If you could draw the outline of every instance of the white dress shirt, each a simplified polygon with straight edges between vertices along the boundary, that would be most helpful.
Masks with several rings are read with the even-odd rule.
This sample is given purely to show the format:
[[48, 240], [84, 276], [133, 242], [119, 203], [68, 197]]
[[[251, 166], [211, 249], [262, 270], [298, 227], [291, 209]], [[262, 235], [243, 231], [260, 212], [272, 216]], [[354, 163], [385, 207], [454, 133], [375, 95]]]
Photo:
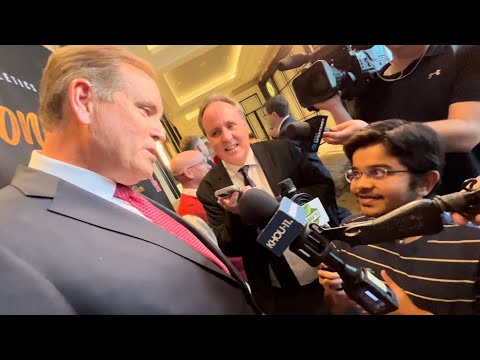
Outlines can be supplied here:
[[284, 117], [286, 118], [283, 118], [279, 125], [277, 130], [277, 134], [280, 134], [280, 130], [282, 126], [282, 125], [289, 116], [288, 114], [287, 116]]
[[256, 187], [261, 187], [271, 195], [274, 196], [267, 179], [251, 148], [243, 165], [239, 166], [229, 164], [222, 160], [222, 162], [233, 184], [241, 188], [245, 186], [244, 179], [243, 175], [239, 171], [240, 168], [246, 165], [249, 165], [248, 174], [252, 181], [255, 183]]
[[139, 215], [146, 218], [141, 212], [127, 202], [113, 196], [116, 189], [116, 183], [109, 179], [92, 171], [53, 159], [42, 154], [40, 150], [33, 150], [30, 161], [28, 166], [32, 168], [36, 169], [57, 177], [89, 192]]

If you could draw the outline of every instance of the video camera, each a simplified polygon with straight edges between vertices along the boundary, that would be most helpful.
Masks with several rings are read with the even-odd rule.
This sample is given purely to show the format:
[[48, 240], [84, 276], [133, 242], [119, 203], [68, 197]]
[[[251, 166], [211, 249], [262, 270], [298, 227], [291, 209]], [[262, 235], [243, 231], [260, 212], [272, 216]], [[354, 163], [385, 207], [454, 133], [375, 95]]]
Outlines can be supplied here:
[[313, 104], [324, 101], [341, 91], [343, 99], [350, 100], [360, 95], [365, 89], [375, 74], [389, 62], [388, 54], [385, 47], [380, 45], [325, 45], [312, 54], [299, 54], [279, 60], [278, 69], [283, 71], [299, 67], [307, 63], [312, 64], [303, 70], [292, 82], [295, 92], [301, 106], [311, 111], [316, 111]]

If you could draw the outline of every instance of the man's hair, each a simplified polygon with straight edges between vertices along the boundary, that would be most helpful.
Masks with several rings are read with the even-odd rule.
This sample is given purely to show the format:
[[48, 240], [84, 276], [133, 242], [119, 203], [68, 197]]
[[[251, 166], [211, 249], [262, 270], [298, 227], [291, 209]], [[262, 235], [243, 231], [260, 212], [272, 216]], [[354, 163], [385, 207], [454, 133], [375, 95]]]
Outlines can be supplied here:
[[265, 109], [268, 114], [275, 112], [281, 117], [286, 117], [289, 113], [289, 104], [287, 100], [281, 95], [277, 95], [273, 97], [272, 97], [266, 101], [264, 105]]
[[75, 78], [85, 78], [94, 85], [94, 94], [104, 101], [112, 101], [114, 92], [122, 90], [126, 85], [121, 76], [120, 69], [120, 64], [129, 64], [143, 71], [155, 80], [157, 75], [152, 65], [148, 62], [120, 47], [110, 46], [66, 46], [59, 49], [50, 55], [42, 76], [40, 87], [39, 100], [40, 104], [39, 111], [39, 116], [43, 126], [47, 131], [51, 131], [61, 124], [64, 113], [64, 106], [67, 101], [67, 97], [69, 85]]
[[196, 146], [199, 141], [203, 144], [203, 142], [200, 137], [195, 135], [193, 135], [189, 136], [183, 137], [180, 143], [180, 148], [181, 152], [192, 150], [197, 150]]
[[205, 130], [203, 126], [203, 116], [206, 109], [211, 103], [216, 102], [224, 102], [229, 104], [235, 107], [245, 120], [245, 113], [243, 108], [240, 103], [235, 100], [227, 95], [219, 94], [214, 94], [207, 97], [204, 101], [199, 111], [198, 125], [204, 135], [206, 136]]
[[383, 144], [389, 155], [394, 157], [410, 171], [411, 177], [410, 188], [415, 188], [419, 183], [424, 174], [430, 171], [435, 170], [441, 173], [444, 163], [444, 147], [437, 133], [431, 128], [425, 124], [396, 119], [390, 119], [373, 123], [364, 129], [354, 134], [344, 145], [344, 151], [349, 160], [352, 161], [353, 155], [358, 149], [373, 146], [379, 144]]

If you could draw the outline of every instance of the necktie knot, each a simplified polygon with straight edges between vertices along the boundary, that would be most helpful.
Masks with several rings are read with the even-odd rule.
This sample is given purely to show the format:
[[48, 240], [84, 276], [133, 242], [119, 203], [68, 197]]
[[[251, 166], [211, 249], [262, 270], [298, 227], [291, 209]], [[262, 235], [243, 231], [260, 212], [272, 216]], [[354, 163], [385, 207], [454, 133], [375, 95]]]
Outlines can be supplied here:
[[244, 182], [245, 186], [249, 186], [254, 187], [256, 186], [252, 179], [248, 176], [249, 165], [243, 165], [239, 170], [239, 171], [242, 175], [244, 179]]
[[121, 184], [117, 184], [116, 189], [114, 195], [114, 197], [118, 198], [125, 201], [128, 201], [134, 192], [133, 190], [126, 186]]

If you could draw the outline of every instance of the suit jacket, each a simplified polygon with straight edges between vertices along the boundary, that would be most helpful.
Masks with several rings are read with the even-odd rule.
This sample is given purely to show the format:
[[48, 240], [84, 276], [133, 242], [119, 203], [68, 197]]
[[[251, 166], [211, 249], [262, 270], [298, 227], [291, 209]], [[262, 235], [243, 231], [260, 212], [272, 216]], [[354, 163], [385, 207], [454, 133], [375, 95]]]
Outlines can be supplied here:
[[73, 310], [58, 291], [53, 284], [46, 279], [37, 271], [24, 261], [4, 247], [0, 247], [0, 287], [2, 290], [0, 293], [0, 316], [5, 314], [12, 315], [67, 315], [74, 314]]
[[[286, 134], [286, 129], [289, 124], [297, 122], [297, 120], [293, 118], [293, 117], [289, 115], [281, 125], [277, 138], [278, 139], [288, 139], [287, 135]], [[291, 139], [292, 142], [300, 144], [299, 142], [292, 140]]]
[[226, 274], [214, 264], [177, 238], [148, 220], [56, 177], [28, 167], [19, 166], [11, 184], [0, 191], [0, 244], [39, 273], [52, 284], [76, 313], [81, 314], [252, 314], [254, 306], [248, 291], [238, 272], [221, 252], [193, 228], [172, 212], [160, 205], [155, 204], [189, 229], [218, 257], [226, 264], [234, 278]]
[[[243, 256], [245, 270], [253, 291], [260, 302], [266, 301], [272, 295], [269, 271], [269, 265], [274, 259], [263, 246], [256, 242], [257, 232], [255, 227], [244, 225], [239, 216], [226, 211], [218, 204], [214, 191], [233, 184], [222, 162], [219, 162], [204, 178], [197, 191], [198, 198], [202, 203], [206, 211], [210, 226], [214, 229], [219, 246], [227, 256]], [[251, 145], [253, 151], [265, 174], [271, 188], [275, 196], [279, 195], [278, 182], [290, 177], [298, 190], [319, 198], [322, 202], [334, 224], [337, 223], [335, 216], [337, 209], [334, 184], [332, 180], [324, 175], [303, 156], [298, 148], [286, 140], [275, 140], [255, 143]]]

